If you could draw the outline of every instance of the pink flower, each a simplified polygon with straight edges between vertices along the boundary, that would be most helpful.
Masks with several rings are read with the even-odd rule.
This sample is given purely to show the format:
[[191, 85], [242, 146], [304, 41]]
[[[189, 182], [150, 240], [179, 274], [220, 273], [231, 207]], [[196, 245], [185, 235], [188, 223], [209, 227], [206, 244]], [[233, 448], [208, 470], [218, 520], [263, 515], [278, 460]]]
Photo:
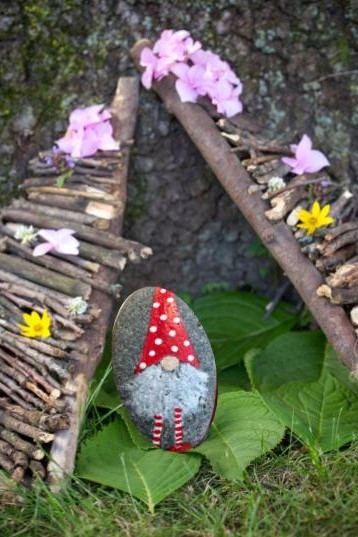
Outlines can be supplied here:
[[306, 173], [312, 173], [320, 171], [324, 167], [329, 165], [329, 162], [323, 153], [318, 150], [312, 150], [312, 141], [305, 133], [298, 144], [293, 144], [290, 146], [291, 150], [295, 153], [295, 157], [282, 157], [283, 162], [291, 167], [293, 173], [300, 175]]
[[201, 48], [201, 44], [198, 42], [194, 42], [188, 31], [182, 30], [174, 32], [173, 30], [164, 30], [161, 34], [160, 39], [156, 41], [153, 47], [153, 52], [160, 58], [165, 58], [170, 59], [170, 61], [173, 65], [177, 62], [186, 62], [189, 56]]
[[200, 50], [191, 55], [190, 59], [193, 63], [197, 65], [201, 65], [205, 67], [207, 72], [211, 73], [210, 77], [214, 80], [219, 80], [224, 79], [231, 83], [235, 85], [241, 85], [241, 81], [235, 74], [230, 67], [228, 63], [224, 61], [216, 54], [209, 50]]
[[39, 230], [37, 234], [47, 241], [36, 246], [33, 251], [33, 256], [40, 256], [45, 254], [51, 250], [62, 254], [77, 255], [79, 254], [79, 242], [76, 238], [72, 236], [75, 232], [73, 229], [62, 228], [58, 230], [44, 229]]
[[182, 30], [175, 32], [172, 30], [164, 30], [161, 35], [160, 39], [156, 41], [152, 49], [147, 47], [142, 50], [140, 58], [140, 65], [145, 68], [141, 78], [143, 84], [146, 89], [150, 89], [153, 80], [159, 80], [170, 73], [175, 66], [186, 61], [190, 55], [200, 49], [201, 45], [199, 42], [194, 42], [188, 31]]
[[207, 81], [205, 78], [205, 72], [203, 67], [199, 65], [190, 66], [186, 64], [182, 63], [173, 67], [172, 71], [178, 78], [175, 84], [176, 89], [182, 102], [196, 102], [199, 95], [205, 95], [207, 92]]
[[140, 65], [145, 68], [141, 78], [142, 83], [147, 90], [151, 88], [153, 79], [155, 80], [159, 80], [168, 75], [173, 64], [170, 58], [160, 58], [156, 56], [150, 48], [146, 47], [141, 51], [140, 61]]
[[218, 112], [230, 117], [242, 111], [242, 104], [239, 99], [242, 89], [241, 81], [232, 70], [227, 62], [222, 61], [218, 55], [208, 50], [202, 50], [200, 43], [192, 39], [188, 31], [182, 30], [175, 32], [171, 30], [164, 30], [152, 49], [144, 48], [141, 54], [140, 63], [145, 69], [142, 75], [142, 83], [148, 90], [151, 86], [153, 80], [159, 80], [170, 73], [174, 74], [177, 78], [175, 85], [180, 98], [182, 102], [196, 102], [198, 97], [207, 95], [217, 107]]
[[209, 94], [213, 103], [216, 107], [218, 112], [228, 117], [231, 117], [238, 113], [242, 111], [243, 106], [239, 98], [241, 91], [241, 86], [236, 87], [230, 84], [227, 80], [223, 79], [217, 82], [211, 89]]
[[64, 136], [56, 141], [57, 146], [65, 153], [71, 154], [72, 157], [77, 158], [93, 155], [98, 150], [119, 150], [119, 142], [114, 141], [112, 125], [109, 121], [111, 117], [110, 112], [102, 107], [104, 105], [94, 105], [83, 109], [77, 109], [72, 112], [69, 119], [69, 126]]

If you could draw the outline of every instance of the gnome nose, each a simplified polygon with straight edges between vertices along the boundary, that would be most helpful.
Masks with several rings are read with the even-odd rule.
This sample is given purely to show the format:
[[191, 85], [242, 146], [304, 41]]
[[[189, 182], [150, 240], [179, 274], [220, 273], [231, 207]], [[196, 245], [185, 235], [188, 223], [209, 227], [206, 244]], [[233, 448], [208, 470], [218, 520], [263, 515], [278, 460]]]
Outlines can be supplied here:
[[164, 357], [163, 357], [160, 363], [162, 367], [165, 371], [172, 371], [176, 369], [179, 365], [179, 359], [174, 356], [168, 355]]

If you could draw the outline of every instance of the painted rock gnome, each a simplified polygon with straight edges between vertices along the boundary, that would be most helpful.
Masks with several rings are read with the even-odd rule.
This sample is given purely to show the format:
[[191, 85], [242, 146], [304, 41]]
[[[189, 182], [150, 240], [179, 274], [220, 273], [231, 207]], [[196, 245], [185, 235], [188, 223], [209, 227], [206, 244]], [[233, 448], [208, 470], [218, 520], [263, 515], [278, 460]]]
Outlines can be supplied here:
[[146, 287], [134, 292], [124, 303], [120, 309], [114, 324], [112, 361], [116, 383], [121, 399], [131, 418], [138, 428], [155, 446], [172, 451], [184, 451], [196, 446], [205, 439], [214, 413], [216, 401], [216, 370], [214, 357], [207, 336], [192, 310], [178, 297], [170, 291], [163, 288]]

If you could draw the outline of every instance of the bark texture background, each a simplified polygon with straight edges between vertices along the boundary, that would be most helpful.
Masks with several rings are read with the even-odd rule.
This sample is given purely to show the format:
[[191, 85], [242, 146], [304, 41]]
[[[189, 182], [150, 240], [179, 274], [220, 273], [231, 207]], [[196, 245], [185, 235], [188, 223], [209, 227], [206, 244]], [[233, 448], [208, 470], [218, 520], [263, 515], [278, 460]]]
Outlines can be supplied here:
[[[69, 112], [78, 106], [111, 101], [119, 75], [135, 73], [128, 52], [136, 40], [145, 37], [154, 41], [165, 28], [188, 29], [194, 37], [229, 61], [244, 83], [243, 99], [245, 111], [260, 128], [260, 135], [297, 141], [304, 131], [313, 138], [315, 145], [328, 156], [337, 179], [351, 186], [355, 195], [358, 172], [358, 4], [355, 0], [300, 1], [278, 0], [197, 0], [148, 1], [132, 0], [25, 0], [14, 3], [1, 0], [0, 5], [0, 36], [2, 52], [0, 59], [1, 94], [0, 111], [0, 192], [2, 205], [17, 194], [17, 187], [25, 173], [28, 159], [39, 150], [50, 147], [65, 131]], [[123, 282], [127, 292], [146, 285], [163, 285], [173, 289], [197, 293], [207, 283], [224, 282], [235, 288], [246, 285], [269, 293], [277, 283], [278, 271], [267, 256], [261, 257], [262, 252], [246, 222], [224, 192], [180, 125], [169, 115], [155, 95], [142, 89], [140, 101], [140, 111], [129, 182], [128, 203], [125, 221], [125, 236], [147, 244], [155, 250], [152, 260], [124, 272]]]

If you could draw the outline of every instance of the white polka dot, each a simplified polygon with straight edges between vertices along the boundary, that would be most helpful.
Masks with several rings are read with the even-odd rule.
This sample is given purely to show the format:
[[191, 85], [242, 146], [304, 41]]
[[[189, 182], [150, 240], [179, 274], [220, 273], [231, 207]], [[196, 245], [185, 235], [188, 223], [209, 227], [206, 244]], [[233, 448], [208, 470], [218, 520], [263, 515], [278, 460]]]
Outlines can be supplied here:
[[180, 318], [178, 317], [174, 317], [173, 320], [174, 323], [176, 324], [180, 323]]
[[156, 352], [154, 350], [150, 350], [148, 354], [150, 354], [148, 355], [152, 357], [155, 356]]
[[157, 326], [154, 326], [154, 325], [150, 327], [149, 330], [150, 332], [155, 333], [157, 330]]
[[142, 362], [139, 364], [139, 368], [142, 369], [142, 370], [146, 368], [146, 363], [144, 362]]
[[156, 338], [154, 342], [155, 342], [156, 345], [161, 345], [163, 341], [161, 338]]
[[191, 361], [190, 362], [194, 360], [194, 356], [192, 355], [188, 355], [187, 359], [189, 360], [187, 361]]
[[168, 332], [170, 337], [175, 337], [176, 335], [176, 331], [174, 330], [169, 330], [169, 332]]
[[190, 342], [188, 340], [184, 340], [183, 345], [186, 347], [190, 346]]
[[166, 314], [162, 314], [161, 316], [160, 314], [160, 320], [164, 321], [167, 320], [167, 315]]
[[171, 351], [173, 352], [177, 352], [178, 350], [178, 346], [174, 345], [171, 347]]
[[168, 291], [164, 288], [161, 288], [160, 291], [160, 293], [164, 294]]
[[168, 303], [173, 303], [174, 302], [174, 298], [172, 297], [168, 297], [167, 300]]
[[159, 302], [154, 302], [153, 304], [153, 308], [159, 308], [160, 304]]

